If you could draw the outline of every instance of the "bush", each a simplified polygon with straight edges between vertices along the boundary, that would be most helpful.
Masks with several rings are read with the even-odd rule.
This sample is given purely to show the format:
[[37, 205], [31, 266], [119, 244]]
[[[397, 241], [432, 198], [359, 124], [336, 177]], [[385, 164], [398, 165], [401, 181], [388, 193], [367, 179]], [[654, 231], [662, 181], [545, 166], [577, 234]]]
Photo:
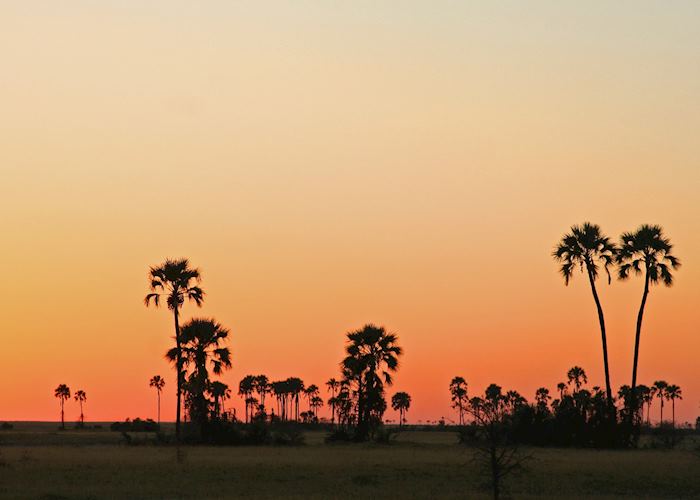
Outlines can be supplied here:
[[349, 442], [354, 441], [354, 436], [352, 432], [348, 429], [344, 427], [340, 427], [335, 429], [325, 437], [325, 443], [344, 442]]
[[395, 441], [399, 431], [398, 430], [380, 426], [373, 431], [372, 438], [375, 443], [382, 444], [390, 444]]
[[160, 426], [151, 419], [143, 420], [136, 418], [133, 421], [127, 418], [125, 422], [115, 422], [110, 426], [110, 430], [114, 432], [156, 432], [160, 430]]
[[13, 424], [12, 424], [8, 422], [4, 422], [0, 425], [0, 429], [4, 430], [8, 430], [13, 429]]
[[272, 433], [272, 442], [276, 445], [296, 446], [303, 445], [305, 441], [305, 437], [301, 428], [296, 425], [285, 425], [274, 429]]

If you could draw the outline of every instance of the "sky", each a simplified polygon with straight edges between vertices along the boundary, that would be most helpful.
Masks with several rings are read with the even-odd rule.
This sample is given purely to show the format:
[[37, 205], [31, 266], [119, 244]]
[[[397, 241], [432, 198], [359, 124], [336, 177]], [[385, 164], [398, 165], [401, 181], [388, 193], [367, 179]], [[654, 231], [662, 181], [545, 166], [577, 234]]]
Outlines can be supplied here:
[[[648, 385], [661, 378], [682, 387], [684, 400], [676, 402], [676, 420], [693, 422], [700, 413], [699, 353], [700, 255], [700, 58], [700, 5], [696, 2], [380, 2], [71, 1], [0, 1], [0, 228], [2, 239], [0, 420], [56, 420], [60, 409], [52, 391], [60, 382], [87, 392], [86, 419], [100, 421], [156, 416], [155, 395], [147, 380], [156, 373], [166, 378], [162, 418], [174, 419], [174, 373], [163, 356], [174, 340], [169, 311], [144, 307], [148, 268], [168, 257], [187, 257], [201, 270], [206, 299], [201, 309], [185, 304], [183, 317], [214, 317], [231, 330], [232, 369], [221, 378], [235, 388], [243, 375], [263, 373], [274, 379], [296, 376], [320, 386], [338, 373], [346, 333], [372, 321], [396, 333], [405, 352], [389, 394], [405, 390], [413, 396], [409, 422], [457, 418], [449, 403], [448, 385], [453, 375], [465, 376], [472, 396], [493, 382], [532, 398], [538, 386], [554, 389], [574, 364], [586, 368], [591, 386], [604, 384], [600, 336], [594, 302], [582, 274], [565, 287], [550, 253], [571, 224], [594, 221], [613, 239], [643, 223], [662, 224], [683, 264], [672, 288], [655, 287], [649, 297], [641, 339], [639, 381]], [[598, 285], [608, 325], [612, 386], [630, 384], [635, 322], [643, 280]], [[78, 404], [69, 402], [65, 418], [78, 418]], [[243, 409], [237, 396], [227, 404]]]

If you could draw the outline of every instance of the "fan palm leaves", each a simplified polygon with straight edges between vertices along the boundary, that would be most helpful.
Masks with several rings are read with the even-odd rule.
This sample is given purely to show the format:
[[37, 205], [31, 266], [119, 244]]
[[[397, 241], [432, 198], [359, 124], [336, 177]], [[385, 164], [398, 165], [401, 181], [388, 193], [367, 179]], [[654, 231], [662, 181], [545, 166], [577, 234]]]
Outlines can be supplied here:
[[584, 369], [578, 366], [573, 366], [567, 373], [568, 385], [574, 384], [574, 394], [579, 391], [582, 386], [588, 382], [587, 376]]
[[405, 419], [405, 414], [410, 407], [411, 403], [411, 397], [408, 393], [404, 392], [398, 392], [392, 396], [391, 403], [392, 407], [395, 411], [399, 411], [399, 423], [400, 427], [404, 425]]
[[164, 299], [169, 310], [173, 312], [175, 332], [176, 350], [175, 363], [177, 378], [176, 436], [179, 440], [180, 432], [181, 408], [181, 399], [184, 380], [181, 350], [181, 340], [179, 320], [179, 313], [185, 301], [193, 302], [200, 307], [204, 299], [204, 292], [198, 285], [201, 279], [199, 270], [191, 267], [188, 259], [167, 259], [158, 266], [151, 266], [148, 272], [150, 293], [146, 295], [144, 302], [147, 307], [152, 304], [156, 307], [160, 306], [160, 302]]
[[602, 269], [607, 276], [608, 284], [611, 282], [610, 267], [614, 265], [617, 253], [616, 246], [602, 232], [598, 225], [586, 222], [581, 225], [575, 225], [571, 227], [570, 232], [564, 235], [552, 254], [555, 260], [560, 263], [560, 271], [567, 286], [577, 268], [587, 275], [597, 310], [601, 335], [606, 386], [606, 394], [610, 411], [614, 411], [609, 369], [606, 328], [603, 310], [596, 288], [596, 281]]
[[626, 280], [633, 274], [644, 276], [644, 287], [636, 324], [635, 343], [631, 389], [633, 398], [636, 398], [636, 387], [641, 331], [644, 312], [650, 287], [661, 282], [668, 287], [672, 286], [674, 278], [672, 272], [680, 267], [681, 263], [672, 253], [673, 246], [668, 238], [664, 234], [662, 227], [657, 225], [642, 225], [634, 232], [623, 233], [620, 239], [619, 251], [617, 255], [618, 269], [618, 276], [620, 280]]

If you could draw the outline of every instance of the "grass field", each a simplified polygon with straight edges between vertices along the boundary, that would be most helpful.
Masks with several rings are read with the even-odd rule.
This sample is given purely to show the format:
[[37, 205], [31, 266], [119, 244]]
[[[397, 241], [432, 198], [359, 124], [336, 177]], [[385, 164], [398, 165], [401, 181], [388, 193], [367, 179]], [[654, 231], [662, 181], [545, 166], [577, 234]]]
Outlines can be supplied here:
[[[149, 498], [177, 499], [248, 497], [278, 498], [488, 498], [488, 492], [480, 488], [483, 479], [478, 476], [469, 449], [458, 445], [454, 434], [449, 432], [404, 432], [393, 445], [323, 444], [324, 432], [308, 432], [305, 445], [298, 447], [184, 447], [179, 462], [175, 447], [149, 445], [127, 446], [119, 433], [112, 433], [108, 429], [58, 432], [55, 424], [19, 424], [12, 430], [0, 431], [0, 498], [64, 499]], [[622, 496], [633, 498], [700, 498], [700, 456], [693, 451], [698, 443], [686, 440], [681, 450], [602, 451], [573, 449], [526, 449], [532, 457], [522, 475], [508, 480], [508, 495], [512, 498], [612, 498]]]

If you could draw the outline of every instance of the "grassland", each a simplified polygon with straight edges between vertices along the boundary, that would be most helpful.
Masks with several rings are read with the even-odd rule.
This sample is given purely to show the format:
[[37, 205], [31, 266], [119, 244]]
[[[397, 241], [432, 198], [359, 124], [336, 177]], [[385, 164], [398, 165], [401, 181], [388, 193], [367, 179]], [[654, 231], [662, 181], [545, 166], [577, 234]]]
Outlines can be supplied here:
[[[404, 432], [393, 445], [323, 444], [324, 432], [307, 432], [305, 447], [184, 447], [179, 462], [175, 447], [148, 444], [127, 446], [119, 433], [111, 433], [108, 429], [58, 432], [55, 424], [16, 424], [13, 430], [0, 431], [0, 498], [60, 499], [147, 498], [179, 499], [248, 497], [280, 498], [488, 498], [468, 449], [458, 445], [454, 434], [447, 432]], [[693, 451], [698, 443], [686, 441], [680, 450], [603, 451], [572, 449], [526, 449], [532, 457], [525, 472], [507, 482], [511, 498], [611, 498], [622, 496], [633, 498], [700, 498], [700, 457]]]

